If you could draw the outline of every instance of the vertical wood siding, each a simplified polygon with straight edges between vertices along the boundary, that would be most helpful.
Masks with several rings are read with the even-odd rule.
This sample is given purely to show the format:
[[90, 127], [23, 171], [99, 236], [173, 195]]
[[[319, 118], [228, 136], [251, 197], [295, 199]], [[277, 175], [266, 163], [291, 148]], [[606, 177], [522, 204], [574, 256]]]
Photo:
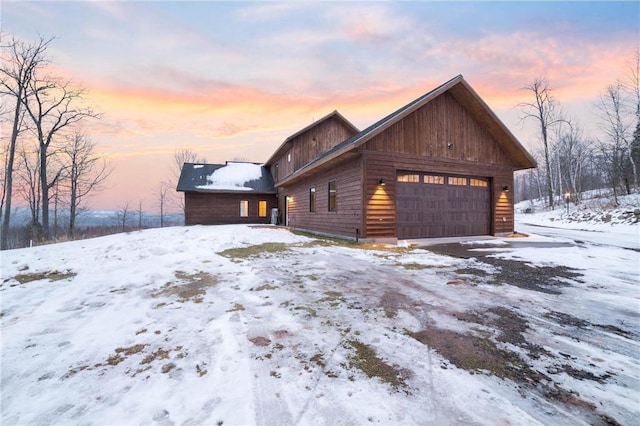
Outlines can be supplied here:
[[[272, 175], [275, 164], [278, 164], [278, 180], [281, 180], [287, 176], [348, 138], [354, 134], [353, 130], [345, 125], [338, 117], [331, 117], [292, 139], [289, 143], [291, 148], [276, 159], [271, 167]], [[291, 161], [287, 158], [291, 154]]]
[[[449, 93], [440, 96], [366, 142], [363, 155], [364, 175], [364, 196], [363, 215], [365, 222], [364, 236], [368, 238], [393, 237], [397, 235], [396, 196], [396, 171], [401, 170], [465, 175], [489, 178], [492, 186], [492, 209], [491, 234], [513, 232], [513, 190], [504, 194], [501, 189], [505, 184], [512, 188], [514, 164], [487, 132]], [[384, 178], [386, 183], [382, 192], [378, 185], [379, 178]]]
[[[204, 224], [202, 225], [223, 224], [248, 223], [270, 223], [270, 217], [271, 209], [277, 207], [277, 200], [275, 194], [260, 194], [244, 193], [240, 194], [230, 193], [207, 193], [185, 192], [185, 224], [189, 225]], [[249, 200], [249, 213], [248, 217], [240, 217], [240, 200]], [[267, 201], [267, 217], [259, 217], [258, 206], [261, 200]]]

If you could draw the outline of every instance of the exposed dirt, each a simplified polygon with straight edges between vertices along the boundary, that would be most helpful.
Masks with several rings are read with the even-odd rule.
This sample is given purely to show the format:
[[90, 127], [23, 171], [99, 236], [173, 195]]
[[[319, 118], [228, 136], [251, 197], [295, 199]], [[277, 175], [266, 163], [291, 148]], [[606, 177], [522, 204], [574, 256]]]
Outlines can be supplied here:
[[493, 274], [492, 279], [494, 284], [507, 284], [530, 290], [551, 294], [561, 294], [559, 288], [565, 287], [570, 285], [569, 280], [580, 282], [579, 278], [583, 276], [574, 269], [563, 266], [534, 266], [518, 260], [496, 258], [487, 256], [478, 259], [479, 262], [485, 263], [495, 267], [497, 272]]

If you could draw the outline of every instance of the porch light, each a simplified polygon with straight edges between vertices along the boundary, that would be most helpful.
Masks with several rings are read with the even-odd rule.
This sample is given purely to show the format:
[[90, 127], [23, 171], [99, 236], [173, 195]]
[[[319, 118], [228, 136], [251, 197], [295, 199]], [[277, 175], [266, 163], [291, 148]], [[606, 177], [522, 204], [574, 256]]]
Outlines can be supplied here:
[[508, 185], [504, 185], [502, 188], [503, 191], [505, 192], [509, 192], [509, 187]]
[[378, 182], [379, 185], [384, 186], [386, 185], [385, 179], [384, 178], [380, 178]]

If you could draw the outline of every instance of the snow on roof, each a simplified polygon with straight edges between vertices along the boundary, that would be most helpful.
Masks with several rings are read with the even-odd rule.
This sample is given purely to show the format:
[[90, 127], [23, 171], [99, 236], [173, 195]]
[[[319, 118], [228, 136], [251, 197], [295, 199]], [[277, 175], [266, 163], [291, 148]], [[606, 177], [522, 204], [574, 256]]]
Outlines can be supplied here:
[[207, 177], [207, 185], [197, 185], [197, 189], [226, 190], [241, 190], [250, 191], [254, 189], [246, 185], [249, 181], [259, 180], [262, 176], [262, 167], [260, 164], [235, 162], [227, 162], [225, 166], [217, 169]]

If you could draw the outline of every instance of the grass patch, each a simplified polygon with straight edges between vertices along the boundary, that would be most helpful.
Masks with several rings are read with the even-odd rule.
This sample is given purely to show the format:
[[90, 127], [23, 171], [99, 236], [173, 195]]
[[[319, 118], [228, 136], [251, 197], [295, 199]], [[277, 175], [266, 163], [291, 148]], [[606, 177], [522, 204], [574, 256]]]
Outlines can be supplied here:
[[250, 291], [257, 291], [274, 290], [278, 288], [278, 287], [270, 285], [271, 284], [265, 284], [263, 285], [255, 288], [251, 288]]
[[237, 303], [233, 303], [235, 304], [228, 310], [225, 312], [233, 312], [244, 311], [245, 309], [245, 307], [241, 304]]
[[297, 306], [293, 309], [296, 310], [301, 310], [306, 312], [309, 316], [313, 317], [317, 317], [317, 311], [314, 309], [310, 307], [304, 306]]
[[328, 303], [330, 307], [334, 308], [339, 307], [341, 303], [345, 302], [344, 297], [343, 299], [342, 293], [333, 291], [328, 291], [324, 292], [325, 297], [318, 300], [318, 302], [326, 302]]
[[218, 282], [218, 278], [206, 272], [199, 272], [191, 274], [181, 271], [176, 271], [175, 276], [178, 282], [170, 282], [166, 284], [159, 290], [152, 294], [153, 297], [177, 297], [179, 302], [185, 302], [190, 300], [196, 303], [201, 303], [206, 292], [207, 288], [215, 286]]
[[245, 259], [262, 255], [268, 253], [279, 253], [287, 251], [289, 247], [284, 243], [265, 243], [246, 247], [228, 249], [217, 253], [218, 255], [229, 258], [236, 259]]
[[401, 369], [396, 365], [389, 365], [376, 355], [376, 352], [369, 346], [357, 340], [350, 340], [346, 342], [356, 352], [350, 357], [349, 364], [349, 368], [356, 368], [362, 371], [367, 377], [371, 378], [375, 377], [384, 383], [386, 383], [397, 389], [401, 387], [406, 387], [406, 381], [409, 377], [408, 370]]
[[431, 266], [417, 263], [399, 263], [399, 265], [408, 270], [421, 270], [431, 268]]
[[47, 279], [52, 282], [54, 281], [58, 281], [74, 277], [77, 275], [76, 273], [71, 271], [66, 271], [62, 272], [60, 271], [55, 270], [51, 271], [29, 273], [23, 273], [19, 274], [14, 277], [20, 284]]
[[506, 378], [518, 383], [530, 384], [539, 382], [542, 378], [540, 374], [532, 369], [515, 353], [498, 348], [490, 339], [461, 334], [453, 331], [435, 328], [425, 330], [408, 334], [420, 342], [434, 349], [441, 355], [457, 367], [474, 373], [487, 372], [501, 378]]

